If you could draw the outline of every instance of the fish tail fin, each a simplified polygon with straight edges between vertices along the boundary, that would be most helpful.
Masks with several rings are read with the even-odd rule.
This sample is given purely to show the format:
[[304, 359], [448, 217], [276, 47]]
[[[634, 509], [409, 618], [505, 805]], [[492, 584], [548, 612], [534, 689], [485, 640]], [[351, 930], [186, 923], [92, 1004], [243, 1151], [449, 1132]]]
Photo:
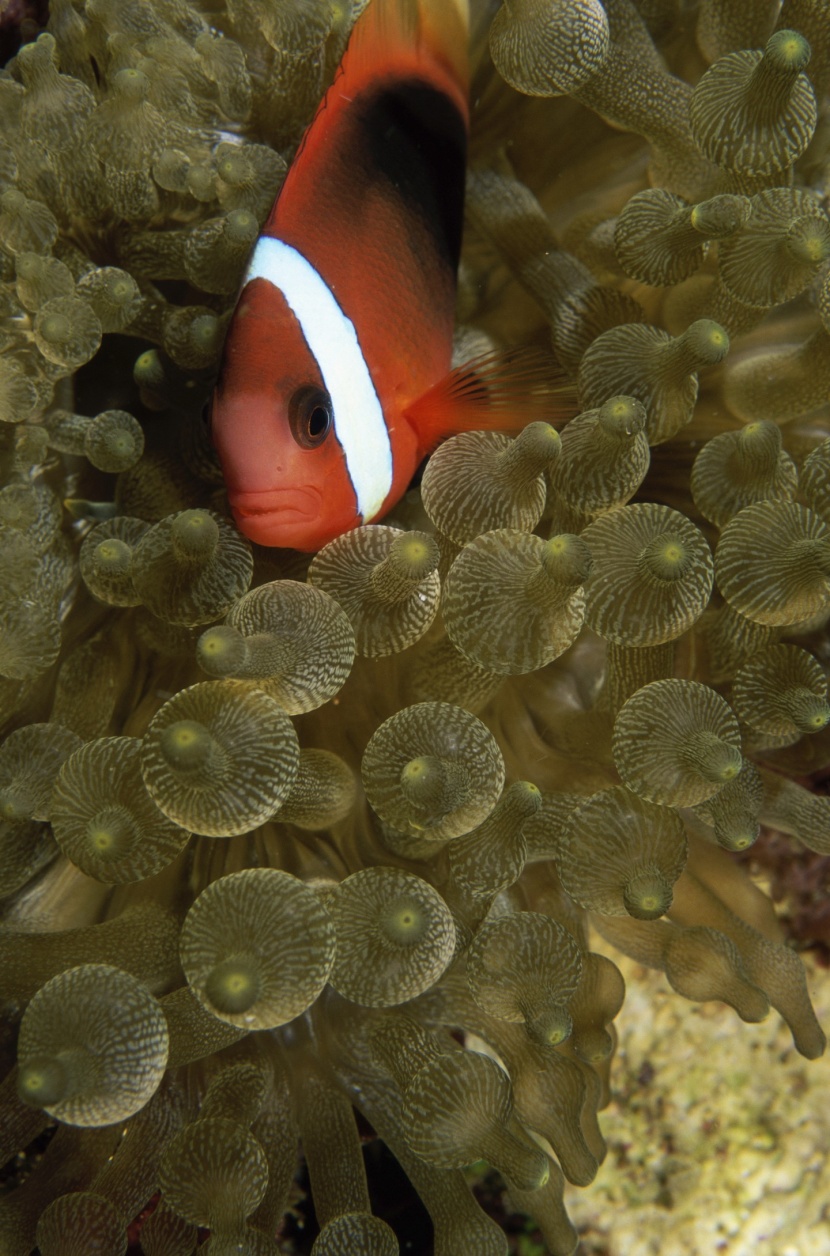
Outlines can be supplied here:
[[399, 73], [402, 67], [409, 65], [461, 99], [466, 115], [469, 73], [467, 49], [469, 30], [469, 0], [370, 0], [354, 26], [342, 64], [343, 86], [347, 87], [350, 81], [364, 83], [369, 79], [381, 77], [391, 68]]
[[491, 430], [518, 431], [537, 419], [559, 425], [572, 417], [578, 410], [575, 388], [566, 378], [551, 355], [536, 347], [524, 347], [484, 354], [456, 368], [405, 409], [404, 416], [417, 433], [422, 450], [429, 452], [445, 437], [466, 430]]

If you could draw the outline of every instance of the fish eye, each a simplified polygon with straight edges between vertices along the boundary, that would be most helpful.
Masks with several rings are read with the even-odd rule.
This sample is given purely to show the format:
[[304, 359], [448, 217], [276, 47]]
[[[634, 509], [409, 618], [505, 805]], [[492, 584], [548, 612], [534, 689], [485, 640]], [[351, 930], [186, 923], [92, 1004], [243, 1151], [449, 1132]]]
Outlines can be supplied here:
[[332, 426], [333, 418], [331, 398], [325, 390], [310, 385], [299, 389], [294, 393], [289, 404], [289, 420], [292, 434], [296, 442], [303, 448], [310, 449], [319, 446], [326, 438]]

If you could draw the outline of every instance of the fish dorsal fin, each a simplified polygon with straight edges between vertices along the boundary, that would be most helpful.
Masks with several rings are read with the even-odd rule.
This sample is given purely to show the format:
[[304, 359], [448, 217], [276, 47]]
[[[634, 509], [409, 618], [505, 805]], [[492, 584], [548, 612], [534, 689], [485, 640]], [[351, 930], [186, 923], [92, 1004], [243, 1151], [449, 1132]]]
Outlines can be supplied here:
[[487, 353], [458, 366], [404, 410], [404, 416], [417, 433], [422, 449], [428, 452], [447, 436], [466, 430], [492, 430], [519, 431], [532, 421], [541, 420], [556, 424], [566, 421], [577, 412], [575, 387], [566, 380], [552, 356], [534, 346]]
[[450, 63], [453, 77], [465, 91], [467, 72], [466, 49], [468, 21], [467, 0], [371, 0], [363, 7], [352, 31], [340, 69], [346, 84], [378, 77], [401, 63], [402, 58], [415, 61], [423, 57], [429, 60], [439, 59]]
[[390, 61], [401, 47], [412, 47], [417, 41], [419, 24], [418, 17], [418, 5], [416, 0], [369, 0], [368, 4], [364, 5], [350, 35], [347, 51], [341, 64], [345, 78], [355, 75], [362, 79], [368, 74], [377, 74], [378, 66]]

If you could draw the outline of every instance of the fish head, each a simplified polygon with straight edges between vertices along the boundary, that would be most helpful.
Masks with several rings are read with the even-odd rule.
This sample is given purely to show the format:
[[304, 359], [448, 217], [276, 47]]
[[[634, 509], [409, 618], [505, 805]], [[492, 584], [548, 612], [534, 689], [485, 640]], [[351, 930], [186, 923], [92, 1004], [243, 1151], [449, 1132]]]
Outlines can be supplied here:
[[331, 397], [295, 316], [281, 293], [259, 279], [245, 287], [229, 330], [220, 373], [210, 407], [211, 434], [223, 469], [231, 512], [240, 531], [259, 545], [313, 551], [361, 522], [355, 494], [335, 432]]

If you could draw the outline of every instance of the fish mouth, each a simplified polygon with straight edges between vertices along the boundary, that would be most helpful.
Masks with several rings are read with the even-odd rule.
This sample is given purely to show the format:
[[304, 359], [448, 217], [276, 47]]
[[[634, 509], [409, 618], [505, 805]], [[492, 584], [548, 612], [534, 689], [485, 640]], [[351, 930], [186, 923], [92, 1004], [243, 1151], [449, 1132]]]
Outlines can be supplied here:
[[304, 549], [310, 546], [318, 525], [323, 503], [322, 493], [317, 488], [288, 488], [253, 492], [229, 493], [229, 504], [239, 530], [252, 541], [263, 546]]
[[229, 501], [235, 516], [242, 519], [263, 519], [278, 515], [287, 523], [312, 522], [319, 516], [322, 504], [322, 495], [320, 491], [312, 487], [301, 488], [294, 487], [286, 489], [276, 489], [257, 492], [230, 492]]

